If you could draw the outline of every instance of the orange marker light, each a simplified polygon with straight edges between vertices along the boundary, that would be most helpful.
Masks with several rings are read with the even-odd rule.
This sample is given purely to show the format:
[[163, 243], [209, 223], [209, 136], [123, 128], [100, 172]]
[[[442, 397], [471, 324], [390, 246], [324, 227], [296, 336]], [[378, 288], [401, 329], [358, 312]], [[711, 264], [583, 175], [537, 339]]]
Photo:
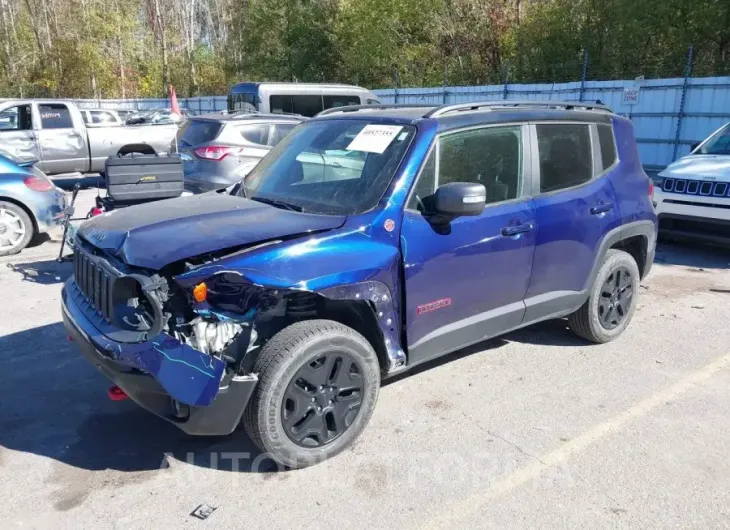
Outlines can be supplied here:
[[196, 302], [201, 303], [205, 301], [207, 297], [207, 286], [204, 282], [195, 286], [193, 290], [193, 296]]

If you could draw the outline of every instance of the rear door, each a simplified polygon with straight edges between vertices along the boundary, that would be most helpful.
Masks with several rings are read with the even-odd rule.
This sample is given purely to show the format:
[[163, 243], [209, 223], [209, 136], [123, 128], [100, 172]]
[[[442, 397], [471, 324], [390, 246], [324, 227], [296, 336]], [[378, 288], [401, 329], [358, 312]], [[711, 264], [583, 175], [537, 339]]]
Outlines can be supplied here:
[[65, 103], [38, 103], [39, 126], [36, 131], [41, 157], [41, 169], [47, 173], [57, 174], [88, 171], [89, 166], [89, 151], [83, 123], [75, 123], [71, 109]]
[[607, 232], [619, 225], [619, 212], [611, 183], [607, 177], [611, 170], [603, 170], [595, 124], [581, 123], [552, 122], [531, 125], [532, 141], [537, 153], [534, 160], [537, 178], [533, 188], [537, 226], [534, 265], [527, 295], [525, 321], [530, 322], [576, 309], [585, 299], [584, 292], [587, 288], [600, 243]]
[[40, 160], [40, 154], [33, 125], [32, 104], [23, 104], [5, 108], [0, 114], [0, 146], [3, 150], [16, 157], [23, 160]]

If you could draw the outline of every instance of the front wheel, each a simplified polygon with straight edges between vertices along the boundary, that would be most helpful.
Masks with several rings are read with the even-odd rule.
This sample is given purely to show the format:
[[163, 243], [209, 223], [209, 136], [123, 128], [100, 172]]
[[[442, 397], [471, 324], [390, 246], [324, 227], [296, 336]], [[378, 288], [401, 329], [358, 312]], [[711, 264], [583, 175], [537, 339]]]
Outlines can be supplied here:
[[259, 373], [259, 382], [245, 412], [243, 422], [248, 435], [264, 453], [281, 464], [293, 468], [302, 468], [319, 462], [337, 454], [349, 446], [360, 434], [371, 417], [377, 399], [380, 383], [380, 369], [377, 356], [369, 342], [353, 329], [333, 321], [323, 320], [311, 320], [296, 323], [280, 331], [264, 346], [254, 366], [254, 372]]
[[597, 275], [588, 300], [576, 311], [568, 317], [570, 329], [579, 336], [595, 343], [606, 343], [618, 337], [627, 327], [634, 313], [640, 280], [640, 275], [638, 267], [633, 257], [626, 252], [616, 249], [610, 249], [607, 253], [604, 261]]

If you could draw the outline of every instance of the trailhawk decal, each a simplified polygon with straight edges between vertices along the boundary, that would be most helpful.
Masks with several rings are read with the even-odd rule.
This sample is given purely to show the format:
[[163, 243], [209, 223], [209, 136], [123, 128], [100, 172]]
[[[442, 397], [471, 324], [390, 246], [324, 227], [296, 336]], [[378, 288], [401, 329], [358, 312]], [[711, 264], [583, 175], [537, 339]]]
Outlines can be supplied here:
[[452, 301], [451, 298], [446, 298], [418, 306], [417, 307], [417, 315], [420, 315], [450, 306]]

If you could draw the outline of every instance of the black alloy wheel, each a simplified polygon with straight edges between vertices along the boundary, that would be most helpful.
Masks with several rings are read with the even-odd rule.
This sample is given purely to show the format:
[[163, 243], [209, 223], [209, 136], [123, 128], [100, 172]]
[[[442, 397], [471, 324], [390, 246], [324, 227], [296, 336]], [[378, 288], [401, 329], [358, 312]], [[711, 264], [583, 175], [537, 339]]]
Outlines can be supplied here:
[[286, 389], [282, 403], [282, 420], [285, 431], [290, 439], [299, 446], [314, 448], [330, 444], [345, 432], [352, 424], [360, 410], [365, 389], [365, 382], [362, 376], [363, 368], [354, 356], [343, 352], [327, 352], [312, 359], [303, 365], [296, 373]]
[[630, 271], [625, 267], [619, 267], [612, 272], [606, 279], [602, 287], [600, 298], [598, 305], [598, 315], [600, 323], [605, 329], [610, 330], [614, 329], [620, 325], [629, 313], [633, 299], [633, 283]]

